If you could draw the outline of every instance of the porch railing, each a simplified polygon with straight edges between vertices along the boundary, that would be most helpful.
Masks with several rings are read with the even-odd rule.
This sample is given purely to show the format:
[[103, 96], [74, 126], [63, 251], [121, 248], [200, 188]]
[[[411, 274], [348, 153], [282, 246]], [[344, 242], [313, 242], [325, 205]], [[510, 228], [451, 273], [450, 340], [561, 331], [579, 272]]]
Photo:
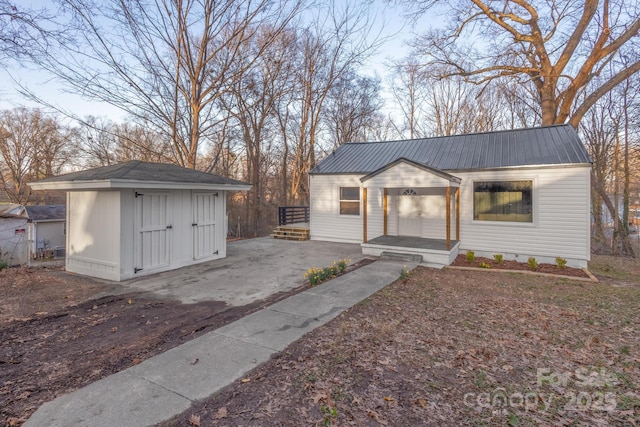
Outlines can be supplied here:
[[280, 226], [294, 223], [309, 222], [309, 206], [281, 206], [278, 210], [278, 222]]

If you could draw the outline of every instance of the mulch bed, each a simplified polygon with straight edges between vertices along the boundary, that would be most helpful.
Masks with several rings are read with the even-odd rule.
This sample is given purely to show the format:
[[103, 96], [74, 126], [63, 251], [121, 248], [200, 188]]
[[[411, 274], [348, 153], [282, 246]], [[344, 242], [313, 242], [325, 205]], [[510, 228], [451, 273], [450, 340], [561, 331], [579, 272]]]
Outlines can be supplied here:
[[[520, 262], [512, 260], [504, 260], [499, 263], [490, 258], [477, 257], [471, 262], [467, 261], [465, 254], [460, 254], [451, 265], [457, 267], [471, 267], [490, 270], [505, 270], [526, 271], [575, 277], [590, 278], [590, 276], [582, 269], [566, 267], [560, 269], [557, 265], [541, 263], [536, 269], [531, 269], [526, 262]], [[481, 266], [482, 263], [490, 266], [489, 268]]]

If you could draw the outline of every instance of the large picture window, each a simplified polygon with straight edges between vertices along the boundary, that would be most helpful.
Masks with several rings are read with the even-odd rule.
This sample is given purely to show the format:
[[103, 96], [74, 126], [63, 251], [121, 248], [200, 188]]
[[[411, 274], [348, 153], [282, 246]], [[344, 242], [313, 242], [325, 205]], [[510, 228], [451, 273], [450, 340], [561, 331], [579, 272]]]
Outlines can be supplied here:
[[340, 187], [340, 215], [360, 215], [360, 187]]
[[474, 182], [474, 220], [485, 221], [526, 222], [533, 222], [533, 213], [532, 181], [484, 181], [480, 182]]

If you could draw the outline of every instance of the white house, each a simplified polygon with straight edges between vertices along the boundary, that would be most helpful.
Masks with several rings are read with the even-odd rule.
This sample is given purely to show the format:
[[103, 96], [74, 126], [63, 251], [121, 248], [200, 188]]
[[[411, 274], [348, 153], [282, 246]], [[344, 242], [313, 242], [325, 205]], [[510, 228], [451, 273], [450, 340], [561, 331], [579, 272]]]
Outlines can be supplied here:
[[125, 163], [72, 173], [30, 183], [35, 190], [67, 190], [66, 270], [72, 272], [117, 281], [177, 268], [226, 256], [226, 191], [249, 190], [251, 184], [169, 164], [130, 161]]
[[534, 256], [538, 262], [555, 263], [555, 257], [566, 258], [568, 266], [585, 268], [590, 257], [590, 181], [591, 161], [575, 130], [569, 124], [535, 128], [399, 141], [343, 144], [316, 166], [310, 175], [310, 239], [360, 243], [365, 254], [380, 255], [384, 252], [416, 254], [428, 265], [441, 266], [450, 264], [460, 251], [472, 250], [479, 256], [503, 255], [505, 259], [525, 261]]

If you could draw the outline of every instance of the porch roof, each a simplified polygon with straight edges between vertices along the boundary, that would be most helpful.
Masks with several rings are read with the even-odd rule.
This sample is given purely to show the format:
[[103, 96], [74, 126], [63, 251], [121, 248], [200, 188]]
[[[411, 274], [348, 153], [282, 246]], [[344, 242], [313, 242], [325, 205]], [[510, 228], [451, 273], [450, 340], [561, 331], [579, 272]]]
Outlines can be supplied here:
[[[409, 186], [416, 187], [445, 187], [449, 186], [458, 187], [461, 181], [461, 179], [446, 172], [406, 158], [399, 158], [370, 173], [361, 178], [360, 181], [364, 183], [377, 178], [380, 182], [377, 184], [386, 188], [405, 187]], [[409, 166], [412, 170], [408, 171], [407, 168], [401, 170], [396, 174], [390, 173], [390, 176], [384, 177], [384, 172], [390, 172], [395, 168], [402, 168], [402, 166]], [[432, 177], [426, 179], [419, 179], [414, 172], [415, 169], [424, 172]]]

